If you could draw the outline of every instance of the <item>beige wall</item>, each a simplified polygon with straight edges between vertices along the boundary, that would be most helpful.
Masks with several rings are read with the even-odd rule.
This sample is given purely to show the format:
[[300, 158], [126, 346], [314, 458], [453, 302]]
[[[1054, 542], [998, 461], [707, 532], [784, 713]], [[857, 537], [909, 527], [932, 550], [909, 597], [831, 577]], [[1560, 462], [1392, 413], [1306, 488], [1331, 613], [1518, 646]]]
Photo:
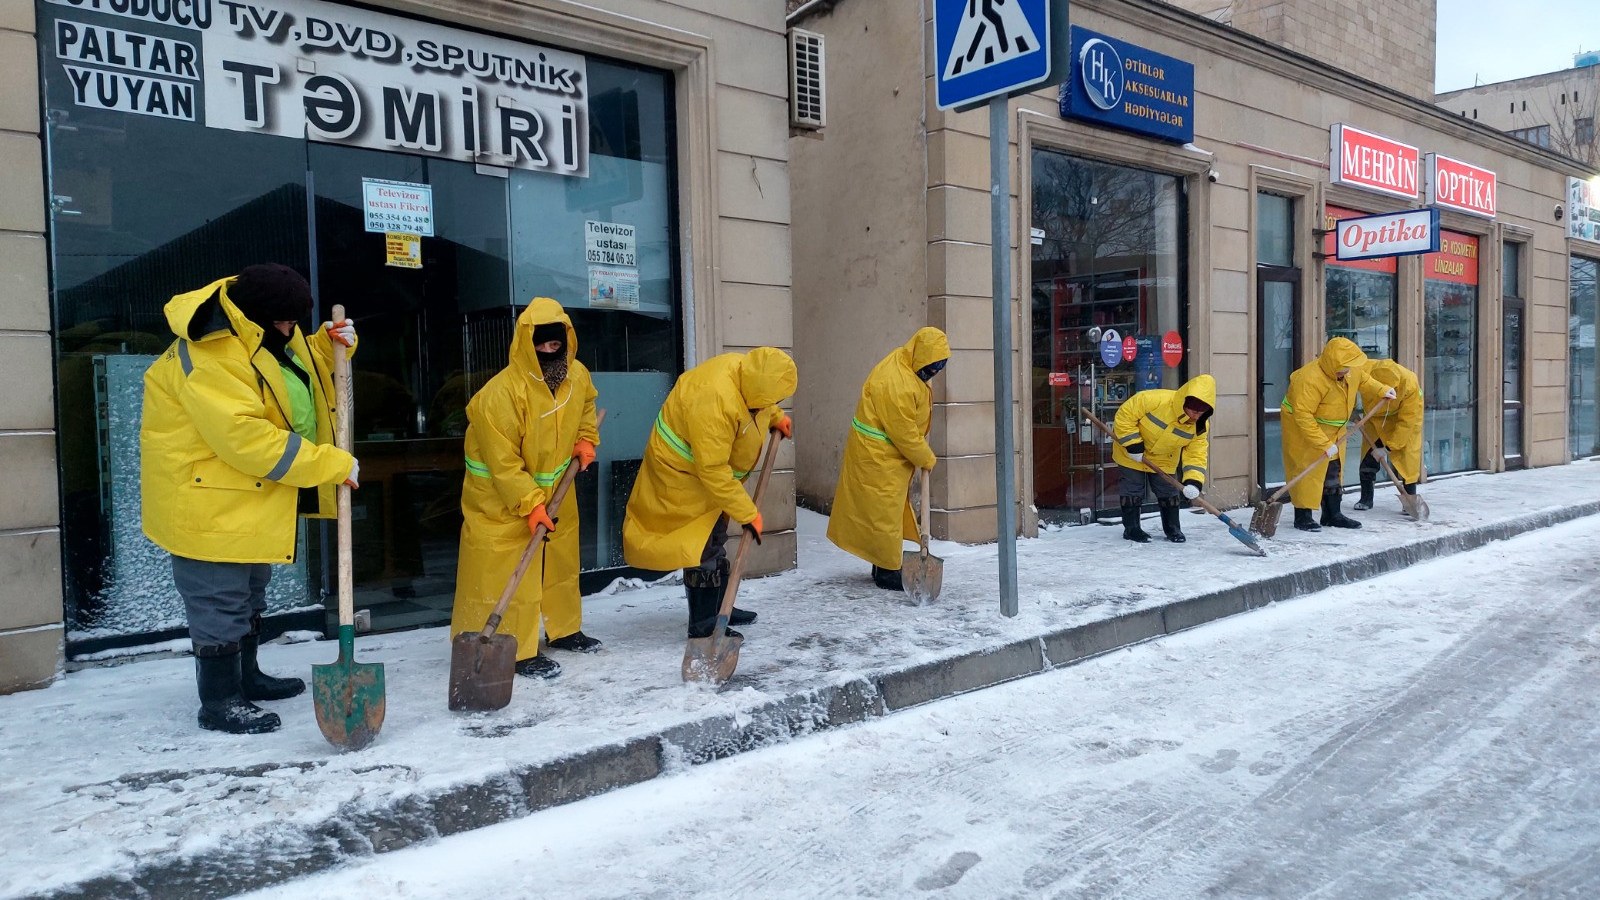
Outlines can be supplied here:
[[1577, 121], [1588, 118], [1592, 128], [1600, 104], [1600, 66], [1587, 66], [1439, 94], [1435, 102], [1446, 111], [1499, 130], [1507, 131], [1549, 126], [1550, 148], [1595, 167], [1600, 161], [1600, 144], [1592, 135], [1588, 141], [1578, 141]]

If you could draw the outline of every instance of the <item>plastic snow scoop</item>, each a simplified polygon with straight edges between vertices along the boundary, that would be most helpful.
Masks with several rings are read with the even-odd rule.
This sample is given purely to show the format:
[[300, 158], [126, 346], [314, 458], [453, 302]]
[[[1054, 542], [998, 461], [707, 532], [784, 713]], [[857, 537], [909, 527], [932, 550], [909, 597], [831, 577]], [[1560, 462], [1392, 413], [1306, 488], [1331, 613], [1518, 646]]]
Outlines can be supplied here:
[[[1320, 465], [1324, 465], [1331, 460], [1323, 459], [1313, 462], [1277, 490], [1268, 500], [1257, 503], [1249, 528], [1251, 532], [1270, 538], [1275, 535], [1281, 514], [1282, 502], [1292, 487]], [[1382, 398], [1352, 426], [1348, 423], [1339, 430], [1332, 443], [1341, 444], [1352, 431], [1359, 431], [1388, 402], [1388, 398]]]
[[[447, 707], [452, 711], [492, 711], [505, 708], [511, 701], [519, 643], [514, 635], [497, 633], [503, 617], [527, 570], [546, 537], [547, 530], [543, 524], [537, 526], [490, 615], [481, 631], [465, 631], [452, 638]], [[553, 489], [546, 509], [559, 510], [576, 476], [579, 467], [574, 456]], [[596, 418], [596, 428], [604, 421], [605, 411], [600, 409]]]
[[[351, 534], [351, 487], [341, 483], [337, 488], [337, 586], [339, 609], [339, 658], [333, 664], [313, 665], [312, 694], [318, 726], [328, 741], [340, 750], [361, 750], [378, 737], [386, 712], [384, 669], [382, 663], [356, 663], [354, 657], [353, 572]], [[348, 452], [352, 449], [353, 387], [348, 349], [335, 343], [333, 356], [336, 411], [335, 444]], [[332, 307], [333, 322], [345, 319], [342, 304]]]
[[[1249, 533], [1202, 496], [1198, 496], [1192, 501], [1224, 523], [1232, 536], [1244, 544], [1257, 555], [1264, 557], [1268, 554]], [[1086, 408], [1083, 412], [1086, 418], [1106, 434], [1108, 438], [1115, 441], [1115, 436], [1111, 429]], [[1180, 493], [1183, 487], [1182, 483], [1173, 475], [1162, 470], [1158, 467], [1152, 465], [1152, 470], [1169, 484], [1179, 489]]]
[[[1426, 501], [1420, 495], [1409, 493], [1405, 488], [1405, 484], [1398, 474], [1387, 454], [1377, 458], [1399, 494], [1404, 513], [1419, 522], [1428, 520], [1431, 512]], [[1369, 444], [1376, 445], [1363, 429], [1363, 437]]]
[[[727, 626], [741, 581], [748, 554], [753, 541], [748, 531], [741, 531], [740, 540], [711, 635], [703, 638], [688, 638], [681, 667], [682, 681], [705, 683], [719, 686], [727, 682], [736, 669], [743, 637], [727, 634]], [[774, 429], [769, 435], [765, 456], [752, 500], [758, 508], [775, 465], [781, 434]]]
[[943, 558], [931, 555], [929, 548], [931, 536], [930, 509], [930, 489], [931, 471], [919, 470], [921, 502], [919, 551], [903, 551], [902, 566], [903, 591], [919, 604], [938, 599], [942, 588]]

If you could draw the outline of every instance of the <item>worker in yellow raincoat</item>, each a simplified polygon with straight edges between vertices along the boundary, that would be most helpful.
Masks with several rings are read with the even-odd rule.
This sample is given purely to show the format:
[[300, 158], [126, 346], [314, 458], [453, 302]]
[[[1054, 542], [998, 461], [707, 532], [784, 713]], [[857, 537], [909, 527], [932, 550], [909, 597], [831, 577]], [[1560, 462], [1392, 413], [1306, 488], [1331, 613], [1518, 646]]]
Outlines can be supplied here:
[[[1140, 527], [1140, 515], [1147, 489], [1155, 494], [1165, 537], [1176, 544], [1186, 542], [1179, 519], [1183, 501], [1198, 498], [1208, 475], [1209, 447], [1208, 424], [1216, 403], [1216, 386], [1213, 376], [1202, 373], [1175, 390], [1155, 389], [1141, 391], [1120, 405], [1113, 422], [1113, 459], [1120, 469], [1119, 495], [1125, 539], [1145, 544], [1151, 538]], [[1158, 469], [1180, 479], [1181, 489], [1154, 474]]]
[[925, 326], [876, 365], [865, 380], [846, 441], [841, 470], [835, 490], [827, 534], [834, 544], [871, 564], [874, 584], [888, 590], [904, 590], [901, 575], [903, 540], [919, 541], [920, 532], [909, 500], [908, 487], [914, 468], [929, 473], [938, 460], [925, 438], [931, 424], [931, 378], [944, 368], [950, 355], [948, 338], [941, 330]]
[[1366, 449], [1360, 464], [1360, 496], [1354, 507], [1359, 511], [1373, 508], [1376, 477], [1381, 468], [1378, 458], [1386, 456], [1402, 481], [1402, 487], [1409, 494], [1416, 495], [1421, 472], [1424, 400], [1417, 375], [1393, 360], [1381, 359], [1370, 362], [1360, 389], [1363, 409], [1373, 409], [1388, 388], [1396, 395], [1366, 425], [1362, 443]]
[[[1330, 338], [1318, 358], [1292, 372], [1282, 405], [1282, 448], [1285, 473], [1291, 479], [1307, 468], [1316, 467], [1291, 488], [1290, 494], [1295, 510], [1295, 528], [1306, 531], [1320, 531], [1322, 526], [1359, 529], [1360, 523], [1343, 515], [1341, 475], [1345, 441], [1334, 441], [1350, 419], [1364, 375], [1366, 357], [1359, 347], [1344, 337]], [[1320, 523], [1312, 514], [1321, 505]]]
[[151, 541], [169, 553], [175, 588], [184, 602], [201, 706], [197, 716], [200, 728], [237, 734], [270, 732], [281, 726], [280, 716], [251, 702], [285, 699], [305, 691], [302, 679], [266, 676], [258, 666], [258, 653], [272, 565], [295, 561], [298, 515], [333, 517], [337, 484], [359, 485], [359, 465], [350, 454], [334, 445], [334, 353], [353, 353], [356, 337], [351, 321], [327, 322], [308, 338], [297, 327], [313, 307], [310, 285], [296, 271], [279, 264], [260, 264], [170, 300], [163, 311], [176, 340], [146, 371], [140, 439], [142, 528]]
[[535, 528], [543, 523], [552, 535], [540, 554], [548, 571], [524, 576], [510, 604], [499, 631], [515, 636], [518, 646], [517, 674], [550, 679], [560, 674], [560, 664], [537, 653], [544, 583], [555, 586], [557, 610], [552, 619], [578, 633], [575, 496], [569, 492], [559, 530], [547, 505], [557, 479], [576, 454], [584, 469], [593, 459], [597, 436], [593, 425], [595, 392], [586, 369], [576, 361], [576, 338], [569, 318], [555, 300], [536, 297], [518, 317], [507, 367], [493, 377], [468, 403], [462, 502], [463, 518], [451, 633], [481, 630], [515, 568]]
[[[758, 347], [748, 352], [721, 354], [680, 375], [656, 418], [641, 467], [627, 505], [623, 531], [625, 560], [631, 566], [660, 571], [682, 568], [689, 609], [688, 636], [705, 638], [711, 634], [727, 583], [729, 568], [725, 547], [728, 521], [738, 522], [758, 543], [762, 532], [762, 517], [741, 482], [756, 466], [769, 429], [791, 437], [793, 421], [776, 404], [793, 394], [797, 383], [797, 368], [789, 355], [773, 347]], [[730, 624], [746, 624], [755, 620], [755, 613], [734, 608]]]

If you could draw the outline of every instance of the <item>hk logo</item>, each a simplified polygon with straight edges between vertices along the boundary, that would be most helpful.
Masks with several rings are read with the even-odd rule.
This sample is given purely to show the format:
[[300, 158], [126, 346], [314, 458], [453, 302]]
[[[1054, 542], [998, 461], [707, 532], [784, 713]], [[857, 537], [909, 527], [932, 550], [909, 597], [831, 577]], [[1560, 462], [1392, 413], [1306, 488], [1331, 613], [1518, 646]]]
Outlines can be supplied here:
[[1108, 42], [1096, 37], [1084, 43], [1079, 53], [1080, 79], [1086, 94], [1092, 103], [1101, 110], [1111, 110], [1120, 105], [1124, 82], [1124, 66], [1119, 54]]

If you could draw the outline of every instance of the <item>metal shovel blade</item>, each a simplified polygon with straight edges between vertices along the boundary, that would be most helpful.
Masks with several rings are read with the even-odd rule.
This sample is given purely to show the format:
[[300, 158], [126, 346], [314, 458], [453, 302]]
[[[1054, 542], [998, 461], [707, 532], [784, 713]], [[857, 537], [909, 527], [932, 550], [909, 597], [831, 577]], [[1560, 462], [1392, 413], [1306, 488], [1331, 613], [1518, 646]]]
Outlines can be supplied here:
[[477, 631], [459, 633], [452, 639], [448, 700], [450, 711], [491, 711], [506, 708], [512, 696], [518, 645], [517, 639], [513, 635], [495, 634], [486, 639]]
[[318, 726], [328, 741], [342, 750], [360, 750], [372, 743], [381, 729], [386, 711], [384, 668], [382, 663], [356, 663], [353, 658], [353, 625], [343, 625], [340, 629], [340, 656], [334, 663], [313, 665], [312, 692]]
[[1419, 495], [1411, 495], [1408, 505], [1407, 511], [1417, 522], [1427, 521], [1431, 515], [1431, 511], [1427, 502]]
[[903, 552], [902, 571], [902, 583], [904, 592], [919, 604], [938, 599], [942, 589], [943, 559], [926, 553], [920, 550]]
[[744, 637], [729, 635], [724, 629], [719, 629], [709, 638], [688, 638], [682, 665], [682, 678], [685, 683], [695, 682], [721, 686], [731, 678], [737, 666]]
[[1256, 502], [1249, 529], [1252, 532], [1269, 538], [1275, 535], [1283, 506], [1282, 502]]

